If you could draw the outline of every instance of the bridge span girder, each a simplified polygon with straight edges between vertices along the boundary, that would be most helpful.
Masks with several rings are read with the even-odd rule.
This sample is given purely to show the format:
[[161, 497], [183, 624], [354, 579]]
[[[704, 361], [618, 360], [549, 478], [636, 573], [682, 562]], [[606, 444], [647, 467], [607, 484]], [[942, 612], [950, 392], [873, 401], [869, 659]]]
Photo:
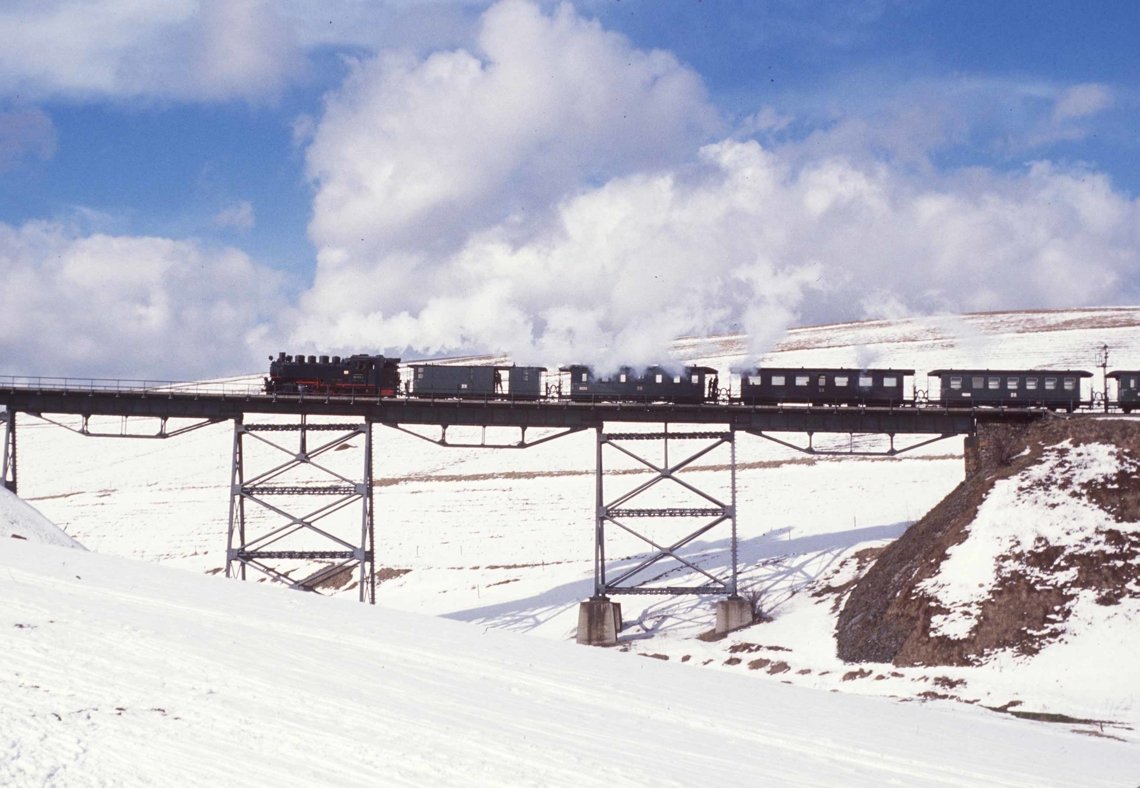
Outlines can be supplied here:
[[327, 416], [368, 420], [380, 424], [581, 429], [596, 428], [606, 423], [725, 425], [736, 431], [762, 432], [923, 434], [928, 435], [972, 434], [979, 417], [1007, 421], [1032, 421], [1044, 415], [1036, 410], [1011, 409], [982, 413], [967, 409], [932, 407], [802, 407], [752, 406], [724, 403], [697, 405], [658, 403], [422, 400], [398, 398], [359, 399], [328, 396], [274, 396], [259, 394], [193, 393], [175, 390], [72, 390], [53, 388], [0, 387], [0, 402], [10, 410], [36, 414], [135, 416], [221, 420], [241, 419], [251, 415]]

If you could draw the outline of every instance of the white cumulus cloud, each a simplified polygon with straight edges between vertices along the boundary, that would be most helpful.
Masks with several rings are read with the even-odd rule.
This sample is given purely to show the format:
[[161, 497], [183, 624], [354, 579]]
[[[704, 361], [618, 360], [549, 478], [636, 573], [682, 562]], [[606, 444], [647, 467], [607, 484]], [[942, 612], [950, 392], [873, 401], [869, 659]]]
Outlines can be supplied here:
[[161, 238], [77, 234], [65, 226], [49, 222], [32, 222], [16, 227], [0, 224], [0, 272], [5, 284], [0, 290], [0, 369], [7, 374], [191, 379], [261, 369], [264, 356], [274, 348], [267, 345], [274, 317], [281, 307], [279, 276], [255, 264], [243, 253], [232, 248], [206, 249], [194, 243]]
[[6, 42], [0, 49], [0, 91], [35, 96], [157, 97], [189, 100], [256, 99], [275, 94], [300, 67], [299, 50], [288, 22], [270, 0], [40, 0], [5, 4], [0, 10], [0, 37]]
[[394, 247], [419, 247], [461, 239], [468, 232], [511, 211], [520, 220], [531, 212], [544, 212], [552, 201], [582, 183], [677, 161], [708, 135], [718, 122], [698, 77], [667, 53], [636, 50], [627, 40], [577, 16], [568, 4], [546, 17], [531, 3], [509, 0], [492, 7], [484, 17], [476, 51], [440, 51], [424, 59], [385, 55], [358, 63], [344, 86], [329, 98], [307, 153], [307, 169], [318, 188], [310, 234], [327, 255], [374, 253]]

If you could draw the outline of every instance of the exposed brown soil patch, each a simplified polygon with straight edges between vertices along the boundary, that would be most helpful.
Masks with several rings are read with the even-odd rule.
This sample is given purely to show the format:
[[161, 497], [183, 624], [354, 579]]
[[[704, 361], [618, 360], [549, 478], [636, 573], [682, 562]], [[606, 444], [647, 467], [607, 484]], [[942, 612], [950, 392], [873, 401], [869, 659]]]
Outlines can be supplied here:
[[837, 623], [838, 656], [849, 662], [892, 662], [897, 665], [969, 665], [992, 651], [1011, 649], [1024, 654], [1033, 654], [1057, 637], [1078, 593], [1092, 589], [1101, 605], [1114, 605], [1127, 596], [1140, 596], [1140, 532], [1126, 528], [1099, 530], [1079, 551], [1039, 541], [1030, 548], [1001, 557], [995, 585], [976, 617], [977, 624], [965, 638], [949, 638], [934, 633], [931, 619], [949, 612], [918, 588], [923, 581], [937, 574], [950, 549], [967, 539], [980, 506], [996, 483], [1050, 459], [1057, 472], [1033, 482], [1043, 489], [1063, 492], [1098, 507], [1117, 523], [1140, 523], [1140, 474], [1125, 470], [1111, 478], [1080, 485], [1065, 463], [1064, 442], [1073, 447], [1092, 444], [1114, 445], [1125, 464], [1140, 459], [1140, 423], [1123, 419], [1059, 418], [1026, 427], [983, 425], [979, 428], [976, 472], [884, 551], [862, 577], [851, 585]]
[[403, 576], [413, 571], [407, 568], [383, 567], [379, 567], [375, 572], [375, 580], [380, 583]]

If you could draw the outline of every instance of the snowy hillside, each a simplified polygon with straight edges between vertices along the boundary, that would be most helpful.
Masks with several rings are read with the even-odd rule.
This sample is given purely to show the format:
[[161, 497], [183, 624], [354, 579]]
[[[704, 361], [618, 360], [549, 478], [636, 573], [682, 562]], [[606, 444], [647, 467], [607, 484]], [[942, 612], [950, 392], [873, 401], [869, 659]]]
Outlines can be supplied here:
[[[1056, 730], [1122, 738], [1140, 739], [1140, 677], [1121, 675], [1112, 683], [1089, 681], [1078, 657], [1057, 666], [1056, 683], [1016, 681], [1026, 674], [1018, 664], [937, 668], [845, 664], [836, 657], [835, 622], [845, 589], [876, 553], [942, 500], [963, 479], [962, 439], [949, 439], [891, 458], [808, 456], [753, 436], [740, 435], [737, 446], [741, 584], [774, 619], [715, 642], [699, 638], [712, 628], [712, 598], [622, 597], [626, 627], [619, 650], [656, 658], [629, 662], [680, 662], [692, 673], [732, 673], [768, 687], [788, 682], [811, 688], [924, 701], [950, 696], [993, 708], [1013, 708], [1067, 718]], [[579, 602], [592, 594], [594, 441], [591, 435], [573, 435], [522, 451], [443, 448], [387, 428], [376, 428], [378, 603], [386, 609], [425, 613], [475, 624], [478, 631], [507, 630], [562, 642], [573, 637]], [[20, 493], [93, 551], [215, 574], [224, 566], [232, 428], [219, 424], [164, 441], [89, 439], [20, 415]], [[1140, 368], [1140, 307], [899, 320], [793, 330], [765, 362], [775, 365], [871, 365], [916, 368], [916, 387], [926, 387], [925, 370], [954, 365], [983, 367], [1060, 366], [1093, 370], [1099, 350], [1108, 345], [1111, 368]], [[678, 342], [678, 356], [728, 369], [747, 363], [741, 338]], [[814, 444], [841, 450], [883, 447], [881, 438], [816, 435]], [[728, 542], [714, 531], [694, 546], [710, 561], [723, 559]], [[717, 459], [695, 469], [715, 484]], [[340, 593], [353, 600], [357, 592], [349, 584]], [[359, 444], [340, 455], [359, 458]], [[1016, 722], [1027, 730], [1039, 730], [1038, 723]], [[784, 436], [802, 445], [805, 436]]]
[[965, 708], [934, 708], [825, 693], [440, 620], [246, 584], [226, 583], [167, 568], [23, 541], [0, 541], [0, 642], [6, 661], [0, 677], [0, 783], [7, 785], [215, 785], [236, 783], [350, 785], [685, 785], [741, 782], [786, 785], [1132, 785], [1140, 771], [1140, 753], [1134, 746]]

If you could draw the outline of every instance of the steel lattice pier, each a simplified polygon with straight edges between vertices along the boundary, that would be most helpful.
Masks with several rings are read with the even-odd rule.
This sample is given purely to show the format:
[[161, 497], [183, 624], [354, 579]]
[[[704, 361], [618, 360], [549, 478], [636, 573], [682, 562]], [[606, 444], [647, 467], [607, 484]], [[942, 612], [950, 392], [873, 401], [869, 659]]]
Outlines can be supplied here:
[[[606, 433], [601, 425], [596, 429], [596, 516], [595, 520], [594, 597], [600, 599], [613, 594], [717, 594], [735, 597], [737, 591], [736, 454], [735, 431], [669, 432], [667, 424], [664, 432]], [[610, 499], [606, 492], [606, 457], [609, 448], [650, 474], [648, 479]], [[723, 447], [728, 447], [727, 479], [722, 479], [721, 490], [711, 491], [708, 484], [697, 485], [692, 474], [683, 475], [682, 471], [693, 470], [698, 460], [705, 459]], [[706, 548], [699, 550], [697, 540], [719, 528], [718, 534], [728, 529], [729, 553], [726, 566], [724, 557]], [[666, 505], [628, 506], [632, 501], [663, 492], [665, 496], [681, 494], [704, 505]], [[635, 556], [607, 557], [608, 547], [615, 535], [631, 538], [642, 550]], [[670, 460], [670, 446], [679, 442], [688, 448], [679, 461]], [[673, 579], [679, 575], [706, 581], [698, 586], [677, 584]], [[646, 448], [660, 446], [662, 457], [659, 461], [646, 456]], [[706, 480], [712, 482], [711, 471], [705, 471]], [[638, 520], [636, 528], [629, 520]]]
[[[375, 603], [375, 547], [373, 501], [373, 441], [371, 421], [332, 424], [312, 423], [303, 415], [298, 422], [287, 424], [247, 424], [236, 418], [234, 427], [226, 575], [245, 580], [251, 568], [268, 577], [302, 590], [317, 591], [327, 587], [340, 587], [355, 575], [360, 601]], [[359, 471], [351, 476], [344, 462], [331, 463], [331, 452], [353, 448], [361, 450]], [[281, 445], [279, 434], [296, 434], [297, 448]]]

